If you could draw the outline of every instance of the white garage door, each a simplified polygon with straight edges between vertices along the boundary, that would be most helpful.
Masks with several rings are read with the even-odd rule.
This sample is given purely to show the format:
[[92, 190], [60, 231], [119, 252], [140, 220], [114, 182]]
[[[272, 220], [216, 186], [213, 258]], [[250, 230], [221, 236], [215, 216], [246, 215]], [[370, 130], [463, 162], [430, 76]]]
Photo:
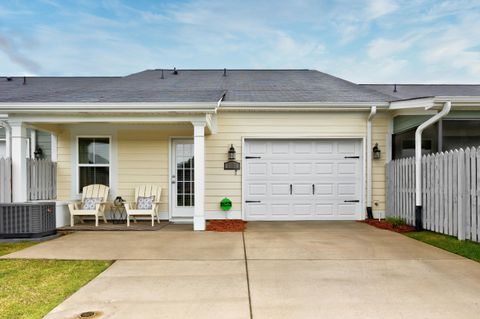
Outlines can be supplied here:
[[250, 220], [351, 220], [360, 219], [362, 215], [361, 199], [362, 193], [362, 160], [361, 141], [348, 139], [331, 139], [313, 140], [246, 140], [245, 145], [244, 171], [245, 177], [245, 219]]

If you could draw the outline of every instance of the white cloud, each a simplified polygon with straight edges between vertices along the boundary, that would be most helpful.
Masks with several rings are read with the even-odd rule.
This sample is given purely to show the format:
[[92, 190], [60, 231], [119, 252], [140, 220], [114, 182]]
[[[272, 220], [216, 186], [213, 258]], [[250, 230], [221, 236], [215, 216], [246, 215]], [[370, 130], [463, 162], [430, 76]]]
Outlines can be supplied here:
[[397, 3], [391, 0], [369, 0], [368, 6], [367, 7], [368, 17], [371, 19], [376, 19], [380, 17], [391, 13], [397, 10], [399, 7]]
[[380, 38], [381, 39], [376, 39], [371, 42], [368, 46], [367, 52], [369, 57], [373, 59], [383, 58], [397, 55], [400, 55], [412, 45], [412, 41], [408, 41], [404, 39], [392, 40]]

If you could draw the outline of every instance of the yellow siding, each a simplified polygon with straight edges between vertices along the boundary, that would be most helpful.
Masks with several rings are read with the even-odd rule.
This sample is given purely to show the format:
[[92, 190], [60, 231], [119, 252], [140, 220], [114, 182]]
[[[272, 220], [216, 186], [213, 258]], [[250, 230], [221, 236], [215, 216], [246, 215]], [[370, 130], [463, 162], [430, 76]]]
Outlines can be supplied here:
[[[290, 137], [294, 138], [307, 137], [333, 137], [352, 136], [361, 138], [366, 136], [366, 126], [367, 112], [346, 112], [220, 112], [217, 116], [218, 134], [206, 136], [206, 211], [219, 211], [219, 202], [225, 195], [233, 200], [233, 210], [241, 210], [241, 169], [236, 176], [232, 171], [223, 171], [223, 162], [226, 161], [228, 147], [233, 143], [237, 152], [237, 160], [242, 161], [242, 138], [249, 137]], [[372, 148], [376, 142], [382, 151], [382, 160], [373, 161], [373, 201], [380, 205], [372, 207], [374, 211], [385, 211], [385, 177], [384, 170], [386, 147], [386, 138], [390, 116], [385, 113], [378, 113], [373, 122]]]
[[71, 144], [70, 140], [71, 138], [69, 130], [64, 130], [57, 133], [57, 198], [60, 200], [71, 200], [71, 171], [73, 163], [72, 162], [73, 160], [71, 152]]
[[[230, 144], [234, 144], [237, 154], [237, 160], [242, 161], [242, 137], [289, 137], [293, 138], [310, 137], [331, 137], [352, 136], [360, 138], [365, 137], [367, 112], [347, 112], [221, 112], [217, 114], [218, 134], [206, 135], [206, 200], [206, 211], [220, 211], [219, 202], [225, 195], [232, 199], [235, 211], [241, 211], [241, 176], [243, 169], [236, 174], [232, 171], [223, 171], [223, 164], [227, 159], [227, 151]], [[133, 200], [135, 186], [150, 183], [160, 185], [163, 189], [161, 201], [165, 202], [160, 209], [164, 211], [168, 211], [168, 181], [169, 145], [170, 137], [192, 136], [193, 130], [191, 125], [163, 125], [157, 130], [139, 126], [117, 130], [117, 182], [116, 189], [118, 194], [129, 200]], [[380, 204], [372, 207], [374, 211], [385, 211], [385, 176], [386, 136], [391, 115], [380, 112], [373, 121], [373, 144], [378, 143], [382, 153], [382, 160], [373, 161], [373, 200]], [[58, 198], [62, 200], [71, 199], [71, 172], [73, 158], [71, 152], [71, 134], [66, 126], [65, 129], [58, 132]]]
[[169, 141], [171, 136], [192, 136], [193, 132], [193, 128], [187, 128], [183, 125], [177, 126], [169, 125], [168, 129], [156, 130], [127, 129], [118, 131], [117, 136], [117, 156], [118, 154], [117, 167], [118, 174], [117, 183], [117, 193], [127, 200], [134, 200], [134, 188], [139, 185], [146, 184], [155, 184], [162, 187], [162, 193], [160, 211], [168, 211], [168, 202], [169, 186], [168, 182], [169, 174], [168, 170], [169, 166]]

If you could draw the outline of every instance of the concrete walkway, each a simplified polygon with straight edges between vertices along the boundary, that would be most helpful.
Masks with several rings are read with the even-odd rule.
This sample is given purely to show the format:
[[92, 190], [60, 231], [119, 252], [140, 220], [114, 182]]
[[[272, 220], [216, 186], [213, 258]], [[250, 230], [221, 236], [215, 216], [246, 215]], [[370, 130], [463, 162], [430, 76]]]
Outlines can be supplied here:
[[170, 225], [158, 232], [80, 232], [34, 246], [7, 256], [7, 258], [108, 259], [117, 260], [112, 266], [53, 310], [46, 318], [74, 318], [84, 311], [99, 311], [102, 318], [329, 318], [349, 319], [368, 318], [477, 318], [480, 311], [480, 264], [397, 234], [354, 222], [307, 222], [283, 223], [249, 223], [246, 233], [194, 233], [184, 226]]

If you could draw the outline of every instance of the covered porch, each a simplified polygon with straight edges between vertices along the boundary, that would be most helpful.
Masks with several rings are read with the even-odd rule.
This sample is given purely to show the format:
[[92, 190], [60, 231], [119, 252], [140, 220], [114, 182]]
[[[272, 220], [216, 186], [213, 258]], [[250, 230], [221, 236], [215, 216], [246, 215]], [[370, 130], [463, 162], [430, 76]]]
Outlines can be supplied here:
[[[108, 226], [100, 224], [101, 228], [113, 227], [111, 219], [119, 219], [112, 202], [119, 196], [127, 202], [135, 201], [135, 187], [143, 185], [156, 185], [162, 188], [158, 213], [161, 220], [193, 224], [193, 230], [205, 230], [205, 136], [216, 133], [216, 103], [182, 103], [182, 105], [146, 104], [140, 106], [112, 104], [102, 105], [84, 103], [80, 105], [45, 106], [44, 112], [38, 112], [38, 106], [25, 105], [7, 110], [2, 120], [6, 128], [6, 152], [11, 162], [11, 201], [17, 203], [30, 201], [28, 163], [36, 157], [32, 149], [35, 144], [31, 132], [42, 132], [50, 135], [50, 155], [42, 160], [51, 162], [56, 168], [55, 180], [56, 192], [41, 199], [56, 202], [57, 227], [67, 226], [70, 219], [67, 203], [80, 200], [83, 186], [93, 184], [102, 184], [109, 187], [108, 202], [105, 207]], [[125, 224], [115, 224], [115, 228], [127, 227]], [[140, 222], [138, 226], [132, 223], [133, 228], [139, 228]], [[88, 223], [78, 226], [85, 228]], [[155, 225], [154, 229], [162, 227]]]

